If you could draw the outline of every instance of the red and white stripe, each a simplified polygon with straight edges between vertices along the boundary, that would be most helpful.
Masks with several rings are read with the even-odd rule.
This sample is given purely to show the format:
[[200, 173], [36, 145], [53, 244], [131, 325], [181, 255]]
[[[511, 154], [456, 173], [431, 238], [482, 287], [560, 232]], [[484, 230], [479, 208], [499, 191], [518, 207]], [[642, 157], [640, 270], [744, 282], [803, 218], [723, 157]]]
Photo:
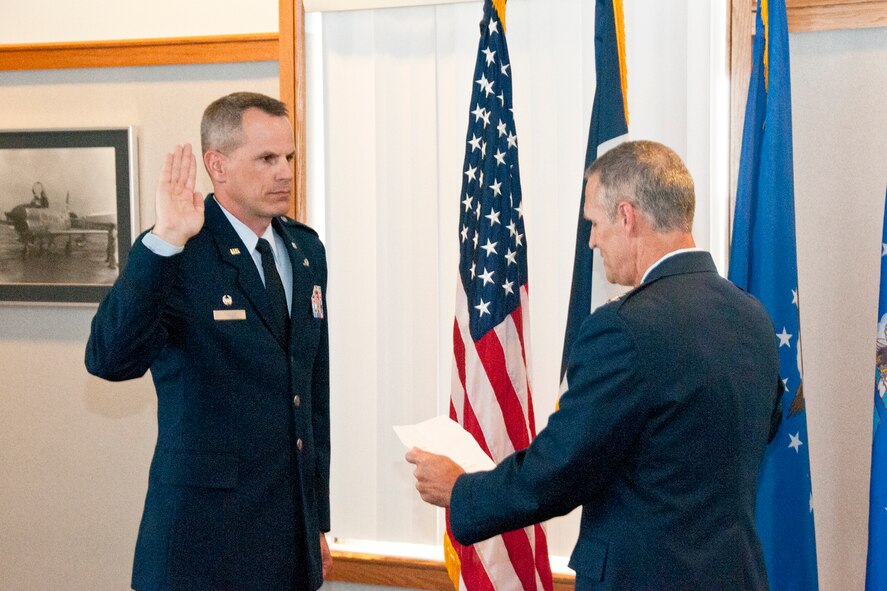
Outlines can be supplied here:
[[[471, 433], [485, 452], [497, 463], [515, 451], [525, 448], [535, 436], [535, 423], [524, 335], [527, 329], [528, 294], [526, 286], [520, 288], [521, 306], [517, 308], [501, 323], [474, 343], [469, 330], [469, 305], [460, 280], [457, 289], [453, 340], [454, 350], [450, 416]], [[448, 537], [460, 558], [461, 567], [460, 588], [469, 591], [508, 590], [551, 591], [551, 578], [545, 530], [541, 524], [506, 533], [467, 547], [459, 545], [449, 533], [448, 519]]]

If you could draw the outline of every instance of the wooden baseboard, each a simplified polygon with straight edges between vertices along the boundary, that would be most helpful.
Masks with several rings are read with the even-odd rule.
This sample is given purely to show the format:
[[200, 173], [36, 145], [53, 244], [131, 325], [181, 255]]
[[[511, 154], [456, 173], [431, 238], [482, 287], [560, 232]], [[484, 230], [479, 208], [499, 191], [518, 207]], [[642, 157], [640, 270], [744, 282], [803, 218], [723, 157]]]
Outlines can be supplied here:
[[[333, 551], [333, 565], [330, 580], [343, 582], [435, 591], [454, 591], [443, 561], [412, 559], [346, 552]], [[574, 576], [557, 574], [554, 577], [554, 591], [573, 591], [575, 584]]]

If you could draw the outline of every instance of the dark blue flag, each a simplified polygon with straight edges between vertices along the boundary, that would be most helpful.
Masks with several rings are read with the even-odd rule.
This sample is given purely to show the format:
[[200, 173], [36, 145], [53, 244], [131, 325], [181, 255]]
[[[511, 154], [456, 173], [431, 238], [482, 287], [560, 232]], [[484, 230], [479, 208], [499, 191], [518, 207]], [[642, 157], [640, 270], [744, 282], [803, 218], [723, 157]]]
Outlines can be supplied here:
[[874, 396], [873, 429], [868, 544], [868, 552], [865, 587], [867, 591], [887, 589], [887, 570], [883, 558], [887, 549], [887, 433], [880, 430], [880, 426], [887, 417], [887, 406], [884, 399], [887, 394], [887, 283], [887, 214], [886, 204], [881, 246], [880, 289], [876, 338], [876, 354]]
[[[585, 170], [597, 158], [599, 146], [605, 142], [627, 133], [628, 129], [625, 88], [624, 39], [622, 0], [596, 0], [595, 25], [595, 51], [596, 85], [585, 162]], [[561, 376], [564, 380], [570, 351], [582, 323], [591, 311], [593, 252], [588, 246], [591, 227], [583, 215], [585, 184], [584, 180], [580, 201], [571, 292], [562, 356]]]
[[753, 64], [745, 116], [729, 269], [729, 278], [739, 286], [759, 298], [771, 316], [777, 338], [781, 374], [786, 390], [783, 400], [783, 422], [775, 438], [766, 451], [758, 488], [756, 521], [772, 591], [818, 589], [813, 509], [805, 403], [803, 392], [795, 230], [789, 52], [785, 0], [758, 1]]

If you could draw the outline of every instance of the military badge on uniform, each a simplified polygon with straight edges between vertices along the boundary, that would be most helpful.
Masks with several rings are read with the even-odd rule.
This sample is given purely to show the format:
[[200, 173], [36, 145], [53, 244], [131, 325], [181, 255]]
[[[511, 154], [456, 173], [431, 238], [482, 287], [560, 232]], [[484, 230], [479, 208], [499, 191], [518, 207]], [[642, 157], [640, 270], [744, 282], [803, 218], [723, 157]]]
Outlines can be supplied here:
[[314, 318], [321, 319], [324, 317], [322, 294], [321, 287], [317, 285], [314, 285], [313, 290], [311, 301], [312, 305], [312, 310]]
[[240, 254], [240, 249], [238, 248], [231, 248], [229, 251], [231, 255], [235, 255], [235, 256]]
[[229, 295], [225, 294], [227, 295], [223, 295], [222, 299], [222, 303], [226, 306], [231, 306], [233, 303], [233, 298]]

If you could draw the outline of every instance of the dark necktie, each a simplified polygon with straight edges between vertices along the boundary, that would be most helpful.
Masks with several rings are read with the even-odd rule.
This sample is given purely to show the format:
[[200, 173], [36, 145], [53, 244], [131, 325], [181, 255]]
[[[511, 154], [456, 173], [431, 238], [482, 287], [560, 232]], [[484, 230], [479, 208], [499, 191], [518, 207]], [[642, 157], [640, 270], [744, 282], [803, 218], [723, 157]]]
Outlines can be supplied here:
[[263, 238], [259, 238], [256, 248], [261, 255], [263, 272], [265, 277], [265, 284], [271, 304], [275, 336], [284, 348], [287, 348], [289, 328], [289, 316], [285, 293], [282, 282], [277, 270], [270, 244]]

